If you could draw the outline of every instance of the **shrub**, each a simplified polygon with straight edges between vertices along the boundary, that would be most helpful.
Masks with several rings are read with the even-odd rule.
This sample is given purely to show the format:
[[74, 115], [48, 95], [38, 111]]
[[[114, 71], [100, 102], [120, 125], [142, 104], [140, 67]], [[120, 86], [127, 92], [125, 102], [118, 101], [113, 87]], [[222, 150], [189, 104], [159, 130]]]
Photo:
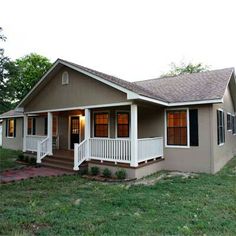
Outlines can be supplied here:
[[126, 171], [122, 169], [117, 171], [116, 172], [115, 174], [118, 179], [125, 179], [126, 177]]
[[24, 156], [23, 161], [27, 162], [28, 164], [30, 157], [28, 156]]
[[107, 168], [106, 167], [103, 171], [103, 176], [107, 178], [110, 178], [112, 174], [110, 170]]
[[88, 173], [88, 169], [86, 168], [82, 169], [79, 171], [80, 176], [81, 175], [87, 175]]
[[23, 154], [19, 154], [17, 159], [20, 161], [23, 161], [24, 157], [24, 155]]
[[99, 174], [100, 172], [100, 171], [99, 167], [95, 166], [93, 167], [91, 167], [90, 171], [91, 169], [91, 174], [94, 176]]
[[32, 164], [36, 164], [36, 159], [34, 157], [30, 157], [32, 158], [29, 158], [29, 163]]

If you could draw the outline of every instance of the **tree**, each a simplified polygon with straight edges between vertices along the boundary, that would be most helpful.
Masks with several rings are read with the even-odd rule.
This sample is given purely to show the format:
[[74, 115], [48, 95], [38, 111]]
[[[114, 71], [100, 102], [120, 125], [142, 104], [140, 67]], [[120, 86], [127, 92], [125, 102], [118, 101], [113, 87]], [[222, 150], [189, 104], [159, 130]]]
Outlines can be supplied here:
[[25, 96], [39, 80], [47, 70], [51, 67], [51, 63], [48, 58], [42, 56], [35, 53], [31, 53], [31, 54], [25, 56], [21, 58], [17, 59], [13, 62], [8, 64], [9, 75], [10, 77], [8, 83], [8, 87], [9, 85], [12, 89], [12, 102], [16, 102], [16, 103], [24, 98]]
[[[11, 103], [9, 87], [7, 86], [8, 78], [8, 73], [7, 66], [10, 60], [9, 59], [9, 58], [4, 55], [4, 48], [0, 47], [0, 114], [7, 111], [7, 110], [11, 109]], [[2, 29], [0, 26], [0, 41], [5, 42], [6, 40], [5, 34], [4, 36], [2, 33]]]
[[190, 62], [188, 63], [181, 62], [180, 65], [176, 65], [175, 63], [171, 63], [169, 72], [165, 73], [162, 75], [160, 76], [163, 77], [172, 76], [176, 76], [182, 74], [188, 74], [200, 72], [209, 70], [209, 66], [205, 65], [202, 63], [200, 63], [194, 64]]

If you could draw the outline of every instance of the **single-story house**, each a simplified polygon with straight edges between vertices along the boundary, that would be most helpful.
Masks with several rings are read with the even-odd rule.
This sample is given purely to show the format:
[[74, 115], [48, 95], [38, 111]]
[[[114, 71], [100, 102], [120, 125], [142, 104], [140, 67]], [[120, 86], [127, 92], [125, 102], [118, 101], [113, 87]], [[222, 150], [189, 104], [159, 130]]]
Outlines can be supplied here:
[[[5, 113], [0, 116], [3, 121], [3, 131], [2, 144], [3, 148], [17, 149], [37, 154], [37, 162], [46, 165], [65, 167], [77, 171], [82, 163], [88, 163], [89, 167], [98, 166], [102, 169], [107, 167], [113, 172], [120, 168], [125, 169], [129, 178], [140, 178], [160, 170], [173, 170], [194, 172], [217, 173], [236, 153], [236, 78], [234, 68], [229, 68], [204, 72], [132, 82], [127, 81], [60, 59], [58, 59], [49, 70], [18, 105], [15, 110]], [[69, 160], [74, 166], [69, 166]]]

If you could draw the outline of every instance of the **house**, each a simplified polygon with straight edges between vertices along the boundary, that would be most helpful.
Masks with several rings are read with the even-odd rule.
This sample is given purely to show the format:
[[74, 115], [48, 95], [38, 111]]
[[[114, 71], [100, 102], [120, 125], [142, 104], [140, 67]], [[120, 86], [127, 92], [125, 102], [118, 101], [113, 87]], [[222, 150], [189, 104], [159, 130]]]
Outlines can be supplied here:
[[[88, 163], [88, 167], [97, 166], [101, 168], [109, 168], [113, 172], [120, 168], [125, 169], [129, 178], [140, 178], [160, 170], [174, 170], [196, 172], [215, 173], [223, 167], [236, 153], [236, 79], [234, 69], [230, 68], [218, 70], [133, 82], [129, 82], [64, 60], [58, 59], [48, 71], [19, 104], [15, 110], [2, 114], [0, 118], [3, 119], [3, 148], [19, 149], [25, 152], [32, 152], [37, 154], [37, 162], [46, 165], [63, 166], [78, 171], [82, 163]], [[73, 167], [68, 166], [73, 162]]]

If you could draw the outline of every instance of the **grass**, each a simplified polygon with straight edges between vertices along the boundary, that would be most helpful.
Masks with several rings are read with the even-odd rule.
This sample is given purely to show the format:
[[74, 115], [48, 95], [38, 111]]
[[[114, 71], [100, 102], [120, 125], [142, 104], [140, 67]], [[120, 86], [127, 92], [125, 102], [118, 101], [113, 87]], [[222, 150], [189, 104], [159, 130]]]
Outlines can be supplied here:
[[1, 186], [0, 217], [0, 235], [7, 235], [129, 235], [236, 235], [236, 157], [222, 171], [215, 175], [201, 174], [193, 178], [184, 179], [177, 177], [161, 180], [152, 186], [101, 183], [84, 179], [79, 176], [67, 176], [38, 178]]
[[20, 164], [16, 162], [17, 156], [23, 152], [19, 151], [16, 151], [8, 149], [4, 149], [0, 147], [0, 172], [1, 172], [7, 169], [12, 168], [18, 167], [21, 166]]

